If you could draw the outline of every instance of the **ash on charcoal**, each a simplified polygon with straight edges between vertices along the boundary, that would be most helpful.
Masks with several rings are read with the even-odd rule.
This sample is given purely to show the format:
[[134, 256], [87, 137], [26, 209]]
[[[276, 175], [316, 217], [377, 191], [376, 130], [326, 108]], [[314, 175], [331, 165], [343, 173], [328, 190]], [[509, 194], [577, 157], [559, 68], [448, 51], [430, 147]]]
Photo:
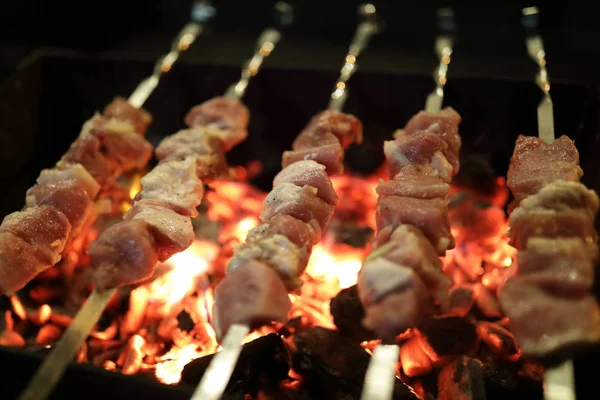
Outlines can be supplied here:
[[342, 290], [330, 301], [330, 311], [333, 317], [334, 322], [340, 333], [345, 336], [359, 342], [376, 339], [374, 333], [368, 330], [362, 325], [362, 321], [365, 315], [365, 310], [359, 298], [358, 293], [357, 284]]
[[454, 361], [443, 368], [438, 377], [438, 400], [486, 400], [486, 394], [482, 364], [477, 360], [464, 356], [460, 356]]
[[492, 357], [485, 358], [483, 369], [486, 394], [487, 400], [501, 400], [509, 398], [516, 400], [539, 400], [543, 399], [543, 391], [542, 380], [519, 372], [519, 365], [508, 361], [496, 359]]
[[353, 222], [342, 222], [337, 225], [331, 227], [334, 229], [335, 239], [337, 243], [344, 244], [357, 248], [362, 248], [372, 239], [374, 232], [371, 227], [358, 225]]
[[[274, 390], [282, 380], [287, 377], [290, 365], [290, 359], [288, 351], [280, 336], [272, 333], [254, 340], [244, 345], [228, 386], [228, 391], [240, 384], [244, 393], [255, 394], [260, 390]], [[197, 385], [202, 377], [212, 359], [213, 355], [209, 355], [192, 361], [184, 367], [181, 377], [181, 384]]]
[[425, 338], [432, 349], [439, 356], [457, 355], [467, 353], [476, 344], [478, 339], [475, 326], [471, 323], [463, 318], [454, 316], [445, 316], [443, 317], [429, 317], [419, 325], [418, 329]]
[[[295, 335], [294, 340], [296, 351], [292, 359], [293, 370], [304, 377], [304, 387], [313, 398], [342, 399], [356, 399], [360, 397], [366, 371], [371, 357], [359, 344], [337, 332], [320, 327], [316, 327]], [[398, 380], [394, 389], [394, 399], [407, 399], [416, 400], [417, 398], [408, 387]]]
[[182, 310], [177, 316], [178, 326], [182, 331], [188, 332], [188, 333], [192, 331], [195, 325], [195, 324], [191, 316], [186, 310]]

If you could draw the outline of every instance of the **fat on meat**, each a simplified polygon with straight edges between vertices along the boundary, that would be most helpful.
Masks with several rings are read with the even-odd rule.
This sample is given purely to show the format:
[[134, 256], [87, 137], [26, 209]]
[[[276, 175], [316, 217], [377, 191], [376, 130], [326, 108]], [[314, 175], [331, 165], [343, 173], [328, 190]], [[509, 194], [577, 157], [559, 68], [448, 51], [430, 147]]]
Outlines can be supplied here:
[[136, 196], [136, 200], [145, 199], [159, 201], [167, 204], [182, 215], [194, 217], [198, 216], [197, 208], [200, 204], [202, 200], [204, 192], [204, 187], [203, 183], [196, 174], [196, 170], [197, 166], [195, 157], [189, 157], [183, 160], [173, 160], [161, 163], [141, 179], [142, 189], [140, 193]]
[[73, 179], [78, 181], [84, 188], [90, 200], [94, 200], [97, 196], [100, 190], [100, 185], [87, 170], [84, 166], [78, 163], [62, 163], [53, 168], [47, 169], [43, 169], [37, 179], [37, 183], [41, 185], [59, 183], [59, 182]]
[[211, 130], [211, 135], [217, 138], [223, 143], [224, 151], [228, 151], [247, 137], [247, 127], [250, 116], [249, 111], [245, 105], [239, 100], [220, 97], [215, 97], [199, 105], [192, 108], [185, 117], [186, 124], [190, 127], [194, 127], [205, 126]]
[[294, 141], [292, 147], [295, 150], [303, 149], [309, 147], [315, 147], [320, 142], [319, 140], [324, 134], [329, 133], [336, 137], [343, 148], [349, 147], [353, 143], [362, 143], [363, 135], [363, 129], [362, 124], [359, 119], [352, 115], [343, 113], [338, 111], [326, 110], [314, 115], [307, 125]]
[[321, 229], [317, 222], [313, 220], [308, 223], [302, 221], [289, 215], [280, 214], [274, 216], [267, 222], [259, 225], [248, 232], [246, 242], [253, 242], [274, 234], [282, 235], [286, 237], [298, 247], [302, 247], [308, 244], [316, 245], [320, 240], [322, 234]]
[[282, 158], [282, 168], [285, 168], [294, 163], [304, 160], [312, 160], [326, 167], [326, 171], [329, 176], [343, 173], [344, 169], [343, 161], [344, 159], [344, 151], [339, 142], [332, 134], [327, 134], [337, 141], [334, 143], [323, 144], [318, 146], [284, 152]]
[[224, 279], [215, 289], [215, 301], [213, 309], [213, 319], [212, 324], [219, 341], [224, 337], [231, 325], [238, 324], [247, 325], [253, 328], [273, 322], [286, 323], [291, 304], [286, 288], [276, 272], [264, 263], [251, 259], [246, 265], [228, 274]]
[[191, 220], [190, 218], [179, 214], [171, 208], [168, 204], [157, 201], [149, 200], [141, 200], [135, 202], [133, 206], [124, 216], [124, 220], [134, 220], [139, 219], [147, 222], [154, 237], [158, 259], [161, 262], [165, 261], [175, 254], [183, 251], [193, 244], [195, 236]]
[[309, 186], [299, 187], [290, 183], [283, 183], [275, 188], [268, 194], [263, 203], [263, 210], [260, 216], [261, 222], [267, 222], [274, 216], [279, 214], [290, 215], [307, 223], [315, 219], [323, 231], [325, 229], [334, 212], [334, 208], [316, 196], [317, 190]]
[[439, 199], [416, 199], [405, 197], [395, 196], [379, 197], [377, 204], [377, 212], [376, 221], [378, 231], [388, 226], [395, 227], [402, 225], [412, 225], [420, 229], [428, 239], [434, 246], [439, 255], [443, 256], [447, 250], [454, 248], [455, 242], [450, 230], [450, 223], [448, 217], [447, 200]]
[[114, 100], [105, 107], [103, 111], [103, 116], [110, 118], [114, 118], [128, 123], [132, 125], [138, 133], [143, 135], [152, 121], [152, 116], [145, 109], [133, 107], [124, 97], [116, 96]]
[[446, 183], [437, 175], [431, 175], [423, 174], [419, 168], [404, 168], [394, 176], [392, 180], [382, 182], [377, 186], [376, 191], [378, 195], [383, 197], [388, 196], [395, 196], [408, 197], [420, 199], [432, 199], [436, 198], [445, 199], [449, 193], [450, 185]]
[[147, 222], [141, 219], [132, 219], [123, 221], [110, 227], [95, 241], [90, 244], [88, 252], [91, 258], [91, 266], [93, 278], [96, 289], [101, 291], [137, 282], [150, 277], [158, 260], [158, 256], [153, 236], [151, 232], [152, 228]]
[[283, 183], [291, 183], [300, 187], [308, 185], [317, 189], [317, 196], [332, 206], [336, 206], [339, 200], [329, 177], [326, 172], [326, 167], [312, 160], [300, 160], [286, 167], [275, 176], [272, 187], [276, 187]]
[[28, 190], [26, 194], [26, 206], [31, 207], [46, 205], [51, 206], [66, 216], [71, 226], [70, 236], [74, 237], [79, 234], [86, 223], [93, 209], [93, 204], [88, 195], [83, 185], [77, 180], [71, 179], [52, 183], [37, 184]]

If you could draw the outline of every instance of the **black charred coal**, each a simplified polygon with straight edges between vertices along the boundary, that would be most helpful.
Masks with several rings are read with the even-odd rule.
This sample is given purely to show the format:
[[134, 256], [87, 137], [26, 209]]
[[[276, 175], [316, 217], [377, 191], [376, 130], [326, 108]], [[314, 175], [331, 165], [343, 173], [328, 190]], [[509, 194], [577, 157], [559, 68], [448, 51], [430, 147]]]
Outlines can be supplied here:
[[[323, 398], [332, 399], [359, 399], [361, 394], [365, 374], [371, 357], [359, 344], [335, 331], [319, 327], [315, 327], [307, 331], [298, 333], [294, 337], [296, 352], [292, 359], [293, 370], [303, 376], [304, 380], [303, 390], [305, 390], [310, 397], [297, 397], [301, 399]], [[394, 390], [394, 399], [401, 400], [416, 400], [417, 398], [408, 387], [398, 380]]]
[[194, 327], [195, 324], [191, 316], [186, 310], [182, 310], [177, 316], [178, 323], [178, 327], [182, 330], [186, 332], [191, 332]]
[[482, 365], [480, 361], [464, 356], [459, 356], [456, 360], [444, 367], [440, 372], [438, 379], [438, 400], [454, 400], [458, 399], [465, 400], [486, 400], [486, 394], [484, 377]]
[[448, 316], [438, 317], [434, 316], [426, 319], [419, 325], [418, 329], [427, 341], [436, 354], [440, 356], [457, 355], [467, 353], [476, 344], [478, 339], [475, 325], [463, 318], [455, 316]]
[[483, 365], [483, 370], [487, 400], [501, 400], [509, 398], [516, 400], [539, 400], [543, 399], [543, 387], [541, 377], [537, 377], [530, 374], [523, 373], [523, 371], [519, 365], [509, 361], [499, 359], [492, 357], [487, 357]]
[[334, 322], [340, 333], [345, 336], [359, 342], [375, 339], [374, 333], [368, 330], [362, 325], [362, 321], [365, 315], [365, 310], [359, 298], [357, 286], [355, 285], [342, 290], [330, 301], [330, 311], [333, 317]]
[[358, 225], [353, 222], [343, 222], [334, 227], [335, 237], [336, 242], [342, 244], [346, 244], [352, 247], [359, 248], [363, 248], [373, 237], [374, 232], [371, 227], [367, 226]]
[[496, 173], [489, 163], [489, 158], [478, 155], [471, 156], [466, 154], [463, 158], [461, 154], [460, 171], [453, 179], [453, 183], [462, 186], [475, 190], [486, 195], [492, 195], [496, 189], [495, 181], [496, 177]]
[[[274, 390], [282, 380], [287, 377], [290, 366], [290, 359], [288, 349], [279, 335], [275, 334], [270, 334], [254, 340], [243, 346], [239, 359], [227, 388], [228, 392], [236, 388], [242, 388], [244, 393], [255, 394], [260, 390]], [[186, 365], [182, 372], [181, 384], [197, 385], [202, 377], [214, 355], [210, 355], [195, 360]]]

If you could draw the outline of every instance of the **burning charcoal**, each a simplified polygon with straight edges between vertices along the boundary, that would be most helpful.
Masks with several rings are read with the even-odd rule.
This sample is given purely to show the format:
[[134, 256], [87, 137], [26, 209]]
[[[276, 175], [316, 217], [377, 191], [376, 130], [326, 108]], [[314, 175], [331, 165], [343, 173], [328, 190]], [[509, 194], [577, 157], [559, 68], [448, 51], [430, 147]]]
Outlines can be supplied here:
[[122, 365], [122, 373], [126, 375], [132, 375], [138, 373], [141, 367], [144, 356], [143, 348], [145, 344], [145, 339], [141, 336], [136, 334], [131, 337], [128, 342], [127, 345], [117, 363]]
[[400, 359], [403, 371], [408, 377], [412, 377], [424, 375], [428, 373], [433, 369], [432, 360], [422, 348], [417, 337], [413, 336], [401, 346], [400, 353]]
[[442, 369], [438, 377], [438, 400], [486, 400], [486, 394], [482, 364], [477, 360], [464, 356], [460, 356], [454, 361]]
[[178, 326], [181, 330], [190, 333], [193, 329], [195, 324], [191, 316], [186, 310], [182, 310], [177, 316]]
[[363, 306], [358, 296], [357, 286], [355, 285], [342, 290], [330, 301], [330, 310], [335, 324], [341, 334], [354, 340], [360, 342], [375, 339], [375, 335], [364, 327], [362, 323], [365, 313]]
[[475, 287], [476, 303], [478, 308], [486, 317], [491, 318], [499, 318], [503, 316], [500, 309], [499, 303], [495, 295], [491, 291], [481, 284], [476, 284]]
[[358, 225], [352, 222], [343, 222], [336, 226], [335, 227], [335, 239], [337, 243], [344, 244], [357, 248], [362, 248], [372, 239], [374, 231], [371, 227]]
[[4, 324], [4, 329], [0, 333], [0, 346], [21, 347], [25, 346], [25, 341], [23, 337], [19, 333], [14, 331], [14, 321], [11, 312], [7, 310], [5, 313]]
[[61, 337], [63, 330], [56, 325], [52, 324], [48, 324], [41, 327], [36, 337], [35, 343], [38, 345], [48, 345], [53, 343], [57, 341]]
[[498, 324], [490, 322], [482, 321], [477, 323], [477, 328], [476, 328], [478, 335], [494, 353], [504, 355], [515, 355], [518, 351], [518, 346], [515, 339], [510, 332]]
[[148, 289], [142, 286], [137, 288], [132, 291], [129, 300], [129, 309], [121, 326], [121, 338], [124, 339], [139, 331], [143, 322], [150, 294]]
[[422, 339], [420, 343], [426, 353], [434, 360], [446, 356], [458, 355], [468, 353], [477, 343], [477, 339], [476, 327], [468, 321], [462, 318], [454, 316], [449, 316], [437, 317], [433, 316], [426, 319], [418, 328]]
[[543, 400], [543, 389], [541, 377], [528, 376], [520, 371], [518, 365], [510, 361], [494, 360], [489, 358], [484, 361], [483, 370], [487, 400], [503, 400], [508, 398], [516, 400]]
[[[269, 389], [276, 388], [282, 380], [287, 377], [290, 365], [289, 353], [280, 336], [272, 333], [252, 341], [244, 345], [228, 386], [228, 390], [241, 382], [245, 393], [255, 394], [260, 389]], [[181, 376], [181, 384], [197, 385], [202, 377], [212, 359], [213, 355], [209, 355], [192, 361], [184, 367]]]
[[52, 309], [48, 304], [44, 304], [29, 316], [29, 320], [35, 325], [40, 326], [45, 324], [49, 321], [52, 316]]
[[474, 291], [470, 285], [462, 284], [451, 289], [449, 293], [449, 310], [450, 314], [461, 317], [463, 317], [468, 314], [471, 309], [473, 305], [475, 300]]

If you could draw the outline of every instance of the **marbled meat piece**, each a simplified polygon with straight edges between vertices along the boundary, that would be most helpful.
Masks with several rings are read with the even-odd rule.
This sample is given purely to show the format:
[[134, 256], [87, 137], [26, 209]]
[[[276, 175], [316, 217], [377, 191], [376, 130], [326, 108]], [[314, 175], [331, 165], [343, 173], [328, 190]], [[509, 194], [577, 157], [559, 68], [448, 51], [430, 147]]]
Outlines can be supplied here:
[[186, 124], [190, 127], [195, 127], [204, 126], [211, 129], [211, 134], [222, 142], [224, 151], [228, 151], [236, 145], [245, 140], [247, 136], [247, 128], [250, 116], [249, 111], [245, 105], [239, 100], [229, 99], [222, 97], [216, 97], [192, 108], [185, 117]]
[[91, 258], [91, 265], [94, 283], [97, 290], [110, 289], [137, 282], [150, 277], [158, 260], [158, 256], [153, 236], [151, 232], [152, 228], [146, 221], [140, 219], [124, 220], [112, 226], [102, 233], [98, 239], [90, 244], [88, 252]]
[[101, 143], [101, 150], [105, 157], [115, 164], [119, 171], [128, 171], [143, 168], [149, 161], [153, 154], [153, 147], [146, 139], [134, 130], [131, 124], [114, 119], [112, 119], [99, 126], [93, 131], [93, 135], [97, 137]]
[[595, 191], [589, 189], [580, 182], [576, 182], [560, 180], [556, 180], [546, 185], [535, 194], [529, 196], [521, 201], [518, 208], [514, 209], [513, 213], [521, 209], [524, 211], [541, 209], [557, 211], [569, 211], [573, 209], [581, 209], [587, 212], [591, 219], [595, 219], [600, 206], [600, 201]]
[[550, 293], [554, 293], [561, 296], [568, 296], [581, 297], [587, 295], [591, 290], [594, 280], [594, 264], [588, 254], [585, 242], [579, 238], [530, 238], [527, 243], [527, 248], [519, 252], [517, 256], [518, 274], [522, 283], [536, 285]]
[[545, 209], [531, 210], [525, 210], [519, 207], [513, 211], [510, 217], [510, 229], [509, 233], [511, 245], [520, 250], [525, 248], [529, 239], [534, 237], [553, 238], [566, 237], [582, 239], [587, 245], [587, 251], [591, 258], [596, 258], [598, 254], [598, 235], [595, 229], [594, 220], [590, 218], [587, 212], [581, 209], [576, 209], [565, 211], [543, 210]]
[[383, 258], [377, 258], [364, 263], [358, 277], [358, 290], [361, 301], [365, 307], [365, 317], [362, 322], [365, 328], [374, 332], [381, 338], [393, 338], [406, 330], [419, 324], [422, 319], [429, 304], [427, 290], [422, 282], [412, 269], [395, 264]]
[[453, 175], [457, 174], [459, 167], [459, 153], [461, 145], [461, 138], [458, 131], [458, 127], [461, 122], [462, 118], [452, 107], [447, 107], [438, 112], [432, 112], [422, 111], [413, 116], [406, 125], [403, 131], [397, 131], [394, 137], [396, 138], [400, 136], [427, 133], [432, 133], [441, 137], [447, 144], [447, 149], [445, 156], [453, 167]]
[[43, 169], [37, 179], [37, 183], [41, 185], [51, 183], [58, 183], [58, 182], [72, 179], [77, 180], [83, 186], [87, 193], [90, 200], [94, 200], [97, 196], [100, 190], [100, 185], [87, 170], [84, 166], [78, 163], [60, 163], [56, 167], [48, 169]]
[[[397, 265], [410, 268], [417, 274], [433, 298], [440, 304], [446, 308], [448, 301], [448, 292], [451, 285], [451, 280], [442, 272], [442, 265], [435, 249], [423, 234], [421, 230], [411, 225], [401, 225], [394, 229], [385, 244], [376, 240], [380, 249], [384, 244], [389, 250], [385, 251], [381, 257]], [[379, 234], [387, 235], [385, 230], [390, 228], [384, 228]]]
[[0, 229], [0, 295], [5, 295], [9, 296], [15, 293], [21, 289], [37, 275], [52, 266], [48, 261], [48, 255], [46, 249], [32, 245], [13, 233], [4, 229]]
[[320, 241], [322, 233], [320, 227], [317, 222], [313, 220], [307, 223], [289, 215], [280, 215], [275, 215], [266, 222], [259, 225], [248, 232], [246, 242], [252, 242], [274, 234], [282, 235], [286, 237], [297, 246], [301, 247], [308, 244], [316, 244]]
[[265, 199], [263, 205], [263, 210], [260, 216], [262, 222], [267, 222], [274, 216], [278, 214], [290, 215], [307, 223], [315, 219], [323, 231], [325, 229], [334, 212], [334, 208], [321, 199], [316, 196], [317, 189], [307, 186], [299, 187], [291, 183], [282, 183], [271, 191]]
[[114, 179], [117, 174], [111, 161], [105, 156], [101, 150], [101, 141], [97, 137], [90, 135], [80, 135], [71, 145], [67, 152], [63, 156], [58, 164], [65, 163], [80, 163], [98, 183], [103, 187], [114, 183]]
[[400, 172], [403, 168], [416, 165], [421, 166], [430, 165], [438, 171], [439, 175], [446, 183], [450, 182], [453, 175], [453, 167], [449, 162], [444, 154], [448, 145], [440, 136], [430, 133], [423, 133], [421, 134], [408, 136], [404, 135], [392, 141], [384, 141], [384, 151], [388, 164], [390, 178], [392, 178]]
[[600, 339], [600, 309], [594, 296], [588, 295], [581, 297], [559, 297], [537, 286], [525, 283], [521, 277], [516, 276], [509, 279], [501, 290], [500, 299], [501, 306], [505, 314], [511, 321], [511, 331], [514, 335], [525, 356], [534, 358], [547, 357], [582, 346], [597, 343]]
[[230, 260], [227, 269], [228, 274], [247, 265], [250, 261], [255, 260], [260, 261], [274, 269], [283, 281], [287, 290], [292, 291], [301, 286], [301, 282], [298, 278], [304, 271], [308, 263], [308, 256], [306, 247], [298, 247], [285, 236], [278, 234], [264, 237], [258, 240], [241, 244], [235, 248], [233, 257]]
[[162, 162], [170, 160], [182, 160], [191, 156], [196, 156], [198, 168], [197, 169], [197, 174], [201, 179], [206, 180], [215, 179], [226, 175], [228, 171], [228, 167], [225, 152], [222, 144], [220, 140], [211, 135], [209, 130], [205, 127], [196, 127], [190, 129], [182, 130], [173, 135], [169, 136], [162, 140], [156, 150], [156, 156]]
[[[342, 147], [337, 139], [333, 134], [327, 133], [324, 138], [322, 145], [318, 145], [297, 150], [287, 151], [284, 152], [282, 158], [282, 168], [285, 168], [296, 162], [304, 160], [311, 160], [325, 166], [328, 175], [334, 175], [343, 173], [344, 169], [343, 161], [344, 159], [344, 152]], [[332, 144], [331, 139], [335, 141]]]
[[49, 267], [57, 263], [60, 259], [71, 231], [71, 226], [67, 217], [55, 208], [48, 205], [39, 206], [26, 208], [22, 211], [15, 212], [10, 214], [5, 217], [0, 227], [0, 231], [4, 231], [9, 232], [17, 236], [35, 248], [42, 258], [41, 259]]
[[175, 211], [167, 204], [152, 200], [141, 200], [135, 202], [132, 208], [125, 214], [124, 219], [129, 220], [141, 219], [148, 223], [153, 235], [159, 262], [164, 262], [174, 254], [181, 252], [191, 246], [195, 238], [192, 222], [190, 218], [179, 214]]
[[143, 108], [137, 108], [133, 106], [123, 97], [117, 96], [114, 100], [105, 107], [102, 115], [108, 118], [113, 118], [130, 123], [140, 135], [144, 135], [152, 121], [152, 115]]
[[450, 225], [448, 217], [447, 201], [440, 199], [416, 199], [405, 197], [395, 196], [379, 197], [377, 204], [377, 214], [376, 219], [378, 232], [386, 227], [390, 226], [395, 228], [401, 225], [413, 225], [421, 230], [427, 238], [434, 246], [440, 256], [444, 255], [447, 250], [454, 248], [455, 244], [450, 229]]
[[512, 192], [515, 199], [509, 207], [509, 211], [515, 208], [526, 197], [536, 193], [544, 186], [557, 180], [578, 182], [584, 173], [579, 166], [579, 153], [572, 140], [564, 135], [556, 139], [551, 145], [537, 137], [520, 135], [517, 140], [507, 175], [507, 185]]
[[136, 196], [136, 200], [145, 199], [159, 201], [167, 204], [182, 215], [194, 217], [198, 216], [197, 208], [200, 204], [202, 200], [204, 192], [203, 182], [197, 177], [196, 172], [197, 165], [195, 157], [189, 157], [181, 161], [174, 160], [161, 163], [141, 179], [142, 189], [140, 193]]
[[215, 299], [212, 324], [219, 341], [224, 337], [231, 325], [237, 324], [248, 325], [252, 328], [273, 322], [286, 323], [291, 304], [286, 288], [276, 272], [270, 267], [259, 261], [251, 260], [244, 266], [228, 274], [225, 278], [215, 289]]
[[26, 192], [26, 206], [31, 207], [46, 205], [52, 206], [66, 216], [71, 226], [70, 237], [74, 237], [79, 234], [86, 223], [93, 209], [93, 203], [90, 199], [83, 185], [78, 180], [72, 179], [51, 183], [36, 184]]
[[283, 183], [291, 183], [301, 187], [307, 185], [317, 189], [316, 195], [320, 198], [333, 206], [337, 205], [339, 199], [334, 189], [330, 179], [326, 172], [326, 167], [312, 160], [302, 160], [294, 163], [286, 167], [275, 176], [272, 187], [276, 187]]
[[337, 138], [344, 149], [349, 147], [353, 143], [362, 143], [363, 128], [360, 120], [351, 114], [346, 114], [338, 111], [326, 110], [314, 115], [307, 125], [298, 136], [293, 143], [293, 149], [297, 150], [309, 147], [314, 147], [314, 137], [318, 137], [324, 133], [331, 133]]
[[444, 182], [439, 176], [423, 174], [418, 168], [404, 168], [391, 180], [386, 182], [382, 182], [377, 186], [376, 190], [379, 196], [394, 196], [409, 197], [419, 199], [431, 199], [436, 198], [445, 199], [449, 193], [450, 185]]

